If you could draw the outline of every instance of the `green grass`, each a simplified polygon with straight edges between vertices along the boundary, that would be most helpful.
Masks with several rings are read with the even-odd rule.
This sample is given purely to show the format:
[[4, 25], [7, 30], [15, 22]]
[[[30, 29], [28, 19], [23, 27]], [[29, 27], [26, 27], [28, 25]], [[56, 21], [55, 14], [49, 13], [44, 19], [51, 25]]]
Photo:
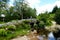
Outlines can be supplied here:
[[0, 24], [2, 24], [6, 22], [1, 22], [0, 20]]
[[[0, 27], [0, 40], [10, 40], [18, 36], [23, 36], [28, 34], [28, 32], [27, 32], [30, 28], [30, 26], [29, 25], [24, 23], [24, 22], [20, 24], [19, 24], [17, 21], [18, 25], [14, 24], [6, 26], [4, 26]], [[0, 24], [3, 24], [5, 22], [0, 22]], [[7, 29], [6, 30], [6, 28], [7, 28]], [[13, 33], [12, 34], [12, 32], [13, 32]]]
[[0, 37], [0, 40], [9, 40], [18, 36], [22, 36], [27, 34], [28, 32], [27, 31], [29, 30], [25, 29], [20, 29], [22, 30], [18, 30], [14, 31], [14, 33], [7, 34], [7, 36], [5, 37]]

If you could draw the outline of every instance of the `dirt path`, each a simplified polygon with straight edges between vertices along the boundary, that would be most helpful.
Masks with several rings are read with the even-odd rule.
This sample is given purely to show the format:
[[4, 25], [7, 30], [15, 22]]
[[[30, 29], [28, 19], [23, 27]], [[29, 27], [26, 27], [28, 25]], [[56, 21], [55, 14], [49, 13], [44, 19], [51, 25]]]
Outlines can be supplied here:
[[11, 40], [38, 40], [37, 35], [36, 33], [32, 32], [28, 33], [30, 34], [20, 37], [18, 37]]
[[38, 40], [37, 35], [36, 33], [32, 32], [27, 35], [27, 36], [29, 40]]
[[39, 38], [39, 40], [43, 38], [43, 40], [47, 40], [47, 38], [39, 35], [38, 36], [36, 31], [32, 32], [31, 32], [27, 35], [20, 37], [18, 37], [11, 40], [38, 40]]
[[11, 40], [38, 40], [37, 35], [36, 33], [32, 32], [28, 33], [30, 34], [20, 37], [18, 37]]
[[22, 36], [24, 37], [18, 37], [11, 40], [28, 40], [27, 36]]

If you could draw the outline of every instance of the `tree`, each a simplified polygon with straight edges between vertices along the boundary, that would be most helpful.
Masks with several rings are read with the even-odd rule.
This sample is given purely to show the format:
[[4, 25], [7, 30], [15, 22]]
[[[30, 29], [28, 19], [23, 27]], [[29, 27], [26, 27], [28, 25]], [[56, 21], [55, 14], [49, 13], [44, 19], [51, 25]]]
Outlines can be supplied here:
[[21, 18], [22, 20], [23, 18], [23, 14], [21, 10], [23, 10], [23, 7], [22, 9], [24, 2], [24, 0], [17, 0], [15, 1], [16, 5], [15, 7], [18, 11], [20, 12], [18, 12]]
[[2, 19], [1, 14], [6, 14], [7, 13], [6, 8], [7, 4], [7, 0], [1, 0], [0, 3], [0, 19]]
[[[25, 0], [15, 0], [15, 5], [13, 7], [9, 7], [9, 9], [6, 5], [6, 4], [8, 0], [6, 1], [3, 2], [3, 0], [0, 4], [1, 5], [3, 6], [1, 6], [0, 7], [0, 15], [3, 14], [5, 14], [5, 20], [7, 21], [19, 19], [23, 19], [24, 17], [24, 19], [32, 17], [32, 18], [36, 18], [36, 9], [34, 8], [33, 10], [31, 7], [30, 8], [28, 4], [23, 1]], [[3, 5], [3, 4], [4, 4], [5, 5]]]
[[55, 16], [55, 20], [57, 24], [60, 24], [60, 8], [56, 11]]
[[37, 19], [44, 22], [46, 26], [50, 26], [52, 23], [51, 24], [50, 14], [47, 13], [49, 12], [47, 12], [39, 14], [37, 18], [39, 18]]
[[8, 0], [1, 0], [5, 2], [10, 1]]
[[25, 18], [23, 19], [30, 18], [32, 15], [32, 18], [35, 18], [36, 16], [36, 9], [35, 8], [33, 9], [28, 6], [29, 5], [25, 3], [24, 0], [23, 1], [23, 3], [19, 1], [20, 2], [16, 2], [16, 6], [17, 4], [16, 9], [21, 18]]
[[54, 13], [59, 9], [57, 8], [59, 7], [55, 6], [52, 11], [52, 13]]
[[26, 19], [27, 18], [32, 18], [30, 17], [35, 18], [36, 18], [36, 9], [33, 9], [29, 7], [27, 7], [22, 10], [23, 12], [23, 16], [25, 17], [22, 17]]

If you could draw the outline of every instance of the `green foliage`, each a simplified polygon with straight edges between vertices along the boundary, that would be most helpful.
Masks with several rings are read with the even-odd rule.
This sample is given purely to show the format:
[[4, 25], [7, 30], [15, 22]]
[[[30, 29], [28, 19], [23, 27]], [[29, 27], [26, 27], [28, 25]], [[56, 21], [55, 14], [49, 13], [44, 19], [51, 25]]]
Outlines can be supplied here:
[[52, 11], [52, 13], [57, 13], [55, 12], [59, 9], [57, 8], [59, 7], [55, 6]]
[[0, 29], [0, 36], [4, 36], [3, 37], [7, 36], [7, 31], [4, 29]]
[[49, 20], [47, 20], [45, 25], [47, 26], [51, 26], [52, 24], [53, 23]]
[[42, 29], [45, 29], [45, 23], [42, 21], [38, 22], [40, 23], [34, 25], [34, 27], [38, 32]]
[[21, 26], [22, 29], [30, 29], [29, 23], [28, 25], [24, 23], [22, 23]]
[[14, 31], [16, 30], [16, 26], [14, 25], [11, 25], [7, 26], [7, 29], [13, 31]]
[[[11, 22], [12, 23], [12, 25], [10, 23], [4, 24], [2, 27], [0, 27], [0, 40], [9, 40], [17, 36], [23, 36], [23, 35], [26, 35], [28, 33], [28, 30], [30, 30], [30, 25], [29, 24], [25, 24], [24, 22], [20, 23], [17, 20], [15, 20]], [[18, 22], [18, 25], [17, 25]], [[13, 23], [12, 22], [13, 22]], [[15, 24], [14, 24], [15, 23]]]
[[30, 20], [27, 20], [23, 21], [23, 23], [28, 24], [30, 23]]
[[[28, 18], [33, 17], [31, 18], [36, 18], [36, 9], [33, 9], [29, 7], [27, 8], [25, 8], [27, 9], [22, 11], [24, 11], [23, 14], [23, 15], [25, 19]], [[27, 14], [27, 15], [26, 16], [26, 14]]]
[[42, 21], [40, 21], [39, 26], [42, 27], [46, 24]]
[[[1, 2], [0, 5], [5, 4], [3, 6], [0, 6], [0, 18], [1, 20], [0, 21], [2, 21], [3, 18], [1, 17], [1, 14], [4, 14], [6, 16], [4, 17], [4, 21], [7, 21], [7, 22], [12, 20], [17, 20], [17, 19], [19, 20], [23, 18], [23, 19], [31, 18], [32, 17], [32, 18], [36, 18], [36, 9], [34, 8], [33, 10], [31, 7], [28, 6], [27, 3], [23, 3], [23, 2], [21, 2], [21, 0], [20, 0], [19, 1], [17, 0], [15, 2], [16, 5], [15, 6], [7, 7], [9, 4], [8, 5], [6, 4], [7, 2], [6, 3]], [[7, 1], [7, 0], [4, 0], [4, 1]], [[22, 1], [24, 1], [24, 0], [22, 0]], [[9, 1], [8, 1], [9, 2]], [[23, 5], [24, 4], [24, 5]]]
[[55, 16], [55, 20], [57, 24], [60, 24], [60, 7], [56, 12]]
[[0, 27], [0, 29], [5, 29], [7, 27], [3, 25], [3, 26]]
[[56, 14], [48, 14], [50, 15], [49, 19], [52, 21], [54, 21], [55, 15]]
[[2, 1], [7, 2], [9, 0], [4, 0]]
[[[45, 25], [46, 24], [42, 21], [39, 21], [41, 22], [37, 25], [38, 29], [44, 29]], [[38, 25], [39, 25], [39, 26], [38, 27]]]
[[0, 20], [0, 24], [3, 24], [5, 22], [1, 22]]
[[46, 13], [38, 15], [37, 19], [44, 22], [45, 26], [48, 26], [52, 24], [51, 20], [53, 20], [54, 16], [53, 17], [50, 13], [49, 15], [46, 11]]
[[47, 13], [42, 14], [44, 13], [42, 13], [38, 15], [38, 19], [42, 21], [43, 20], [44, 21], [48, 20], [50, 15]]

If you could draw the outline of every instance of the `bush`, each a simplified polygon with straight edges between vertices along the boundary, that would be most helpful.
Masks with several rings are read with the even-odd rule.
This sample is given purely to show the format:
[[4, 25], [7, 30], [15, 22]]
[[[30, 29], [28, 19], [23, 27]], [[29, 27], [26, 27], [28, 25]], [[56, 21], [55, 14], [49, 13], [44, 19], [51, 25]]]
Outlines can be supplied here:
[[45, 26], [51, 26], [52, 22], [51, 22], [54, 18], [55, 15], [53, 14], [43, 13], [45, 14], [40, 14], [38, 17], [39, 20], [44, 22]]
[[30, 23], [30, 21], [26, 20], [22, 22], [26, 24]]
[[16, 26], [16, 31], [22, 30], [26, 30], [24, 29], [29, 30], [30, 29], [30, 25], [28, 24], [22, 23], [18, 25], [14, 25]]
[[5, 36], [3, 37], [7, 36], [7, 31], [4, 29], [0, 29], [0, 36]]
[[28, 25], [24, 23], [21, 24], [22, 29], [30, 29], [29, 23]]
[[6, 27], [8, 28], [7, 29], [11, 31], [15, 31], [16, 30], [16, 26], [14, 25], [10, 25]]
[[1, 26], [0, 29], [5, 29], [7, 27], [5, 26]]
[[52, 22], [48, 20], [47, 20], [45, 25], [47, 26], [51, 26], [52, 24]]
[[44, 28], [45, 26], [44, 27], [45, 23], [42, 21], [40, 21], [39, 26], [39, 28]]

